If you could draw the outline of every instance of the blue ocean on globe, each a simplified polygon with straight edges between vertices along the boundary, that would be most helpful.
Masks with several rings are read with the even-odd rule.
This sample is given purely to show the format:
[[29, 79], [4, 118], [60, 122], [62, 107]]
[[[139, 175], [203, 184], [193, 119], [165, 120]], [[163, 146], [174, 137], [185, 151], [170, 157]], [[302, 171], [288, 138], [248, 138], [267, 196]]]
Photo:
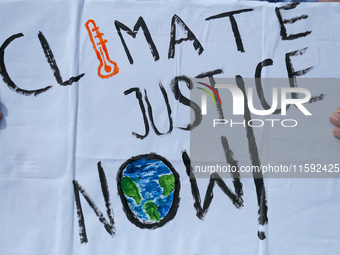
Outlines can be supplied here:
[[122, 185], [125, 197], [131, 210], [141, 221], [153, 223], [162, 220], [169, 212], [173, 201], [175, 182], [173, 172], [161, 160], [155, 159], [144, 159], [144, 158], [135, 161], [127, 165], [122, 174]]

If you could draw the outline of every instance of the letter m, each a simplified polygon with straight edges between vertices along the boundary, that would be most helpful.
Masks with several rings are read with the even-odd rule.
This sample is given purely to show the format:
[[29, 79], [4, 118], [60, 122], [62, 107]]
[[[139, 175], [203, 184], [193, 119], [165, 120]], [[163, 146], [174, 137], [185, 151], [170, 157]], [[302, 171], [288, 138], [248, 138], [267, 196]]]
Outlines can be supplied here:
[[142, 28], [145, 37], [150, 49], [151, 53], [153, 56], [156, 62], [159, 58], [159, 54], [155, 45], [152, 39], [151, 35], [143, 18], [139, 17], [132, 31], [129, 27], [128, 27], [122, 23], [116, 20], [114, 22], [119, 36], [123, 45], [125, 51], [129, 60], [130, 64], [133, 64], [133, 59], [126, 44], [121, 32], [121, 29], [134, 38], [135, 38], [137, 33], [140, 28]]

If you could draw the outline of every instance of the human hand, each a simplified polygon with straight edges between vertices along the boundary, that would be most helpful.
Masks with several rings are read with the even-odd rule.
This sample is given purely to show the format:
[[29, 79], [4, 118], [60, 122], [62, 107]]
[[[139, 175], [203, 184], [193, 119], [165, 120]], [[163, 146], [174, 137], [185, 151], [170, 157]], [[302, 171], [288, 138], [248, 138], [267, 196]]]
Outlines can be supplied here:
[[3, 114], [0, 110], [0, 122], [3, 117]]
[[340, 138], [340, 107], [339, 107], [337, 108], [336, 108], [333, 114], [331, 114], [329, 118], [331, 123], [335, 125], [337, 126], [335, 127], [334, 127], [332, 131], [333, 135], [339, 138]]

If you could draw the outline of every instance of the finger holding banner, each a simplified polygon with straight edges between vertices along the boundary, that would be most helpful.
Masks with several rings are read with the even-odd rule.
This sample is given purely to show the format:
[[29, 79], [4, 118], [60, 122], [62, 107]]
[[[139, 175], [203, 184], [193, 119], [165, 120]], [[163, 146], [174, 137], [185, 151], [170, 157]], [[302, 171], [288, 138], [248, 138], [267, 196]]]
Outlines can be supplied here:
[[335, 125], [337, 126], [335, 127], [334, 127], [332, 131], [333, 135], [339, 138], [340, 138], [340, 107], [336, 108], [334, 112], [329, 118], [331, 123]]

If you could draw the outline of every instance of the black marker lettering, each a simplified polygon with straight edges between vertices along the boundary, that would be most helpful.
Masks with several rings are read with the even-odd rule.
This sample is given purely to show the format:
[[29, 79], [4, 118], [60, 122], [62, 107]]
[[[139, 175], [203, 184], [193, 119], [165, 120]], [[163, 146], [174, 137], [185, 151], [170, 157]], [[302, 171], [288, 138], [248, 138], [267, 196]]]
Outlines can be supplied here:
[[11, 78], [10, 78], [5, 66], [4, 60], [4, 56], [5, 50], [10, 43], [14, 40], [20, 37], [25, 36], [21, 33], [19, 33], [9, 37], [2, 45], [0, 48], [0, 73], [3, 77], [3, 81], [7, 84], [9, 88], [15, 91], [20, 94], [25, 95], [32, 95], [36, 96], [50, 89], [53, 86], [47, 86], [47, 87], [35, 90], [27, 90], [20, 88], [13, 82]]
[[[285, 58], [286, 66], [287, 71], [290, 85], [290, 87], [297, 87], [297, 82], [296, 77], [304, 75], [313, 69], [313, 67], [309, 67], [305, 69], [297, 71], [294, 70], [291, 59], [291, 56], [295, 56], [302, 55], [306, 52], [307, 48], [307, 47], [300, 50], [298, 50], [291, 52], [285, 54]], [[298, 98], [298, 94], [294, 92], [291, 93], [293, 99], [294, 99]]]
[[308, 103], [315, 103], [315, 102], [323, 100], [325, 96], [325, 94], [321, 94], [318, 96], [311, 97], [311, 98]]
[[[219, 92], [217, 88], [216, 88], [215, 87], [216, 83], [213, 76], [214, 75], [223, 73], [223, 70], [221, 69], [217, 69], [212, 71], [211, 71], [199, 74], [200, 75], [195, 76], [195, 78], [202, 78], [209, 77], [210, 86], [214, 88], [219, 95]], [[214, 92], [214, 97], [217, 103], [216, 106], [217, 111], [219, 115], [219, 119], [224, 119], [223, 109], [222, 108], [219, 100], [216, 94]]]
[[80, 185], [76, 180], [73, 181], [77, 214], [79, 227], [79, 231], [80, 239], [81, 243], [87, 243], [88, 241], [86, 232], [84, 216], [83, 213], [79, 194], [80, 192], [89, 205], [94, 211], [100, 222], [104, 224], [105, 230], [113, 237], [115, 234], [114, 222], [113, 215], [113, 211], [111, 207], [107, 181], [103, 168], [102, 169], [100, 160], [97, 165], [101, 186], [103, 196], [105, 201], [105, 205], [107, 209], [107, 213], [109, 220], [109, 222], [106, 220], [103, 214], [97, 207], [92, 199]]
[[149, 131], [149, 126], [148, 122], [144, 105], [142, 99], [142, 93], [141, 93], [139, 88], [135, 87], [136, 88], [131, 88], [125, 91], [124, 90], [124, 95], [127, 95], [133, 92], [137, 93], [136, 94], [136, 98], [137, 98], [139, 102], [140, 108], [142, 112], [145, 128], [145, 135], [141, 135], [135, 132], [131, 133], [134, 135], [138, 138], [140, 139], [144, 139], [148, 135]]
[[[266, 66], [273, 65], [273, 60], [271, 59], [266, 59], [258, 64], [256, 68], [255, 75], [255, 81], [257, 93], [262, 106], [265, 110], [267, 110], [271, 108], [267, 102], [264, 95], [261, 79], [261, 76], [262, 68]], [[281, 113], [281, 109], [277, 109], [272, 113], [275, 114], [279, 114]], [[290, 105], [287, 105], [286, 107], [287, 111]]]
[[290, 10], [296, 8], [297, 5], [301, 3], [296, 2], [296, 3], [289, 4], [281, 7], [276, 7], [275, 10], [277, 16], [280, 24], [280, 32], [282, 40], [292, 40], [307, 36], [308, 35], [313, 31], [306, 31], [301, 33], [295, 34], [290, 34], [288, 37], [287, 32], [285, 25], [286, 24], [292, 24], [299, 20], [308, 18], [308, 15], [303, 15], [289, 19], [283, 19], [280, 10]]
[[231, 166], [236, 167], [237, 171], [233, 177], [234, 179], [233, 184], [234, 182], [235, 194], [231, 191], [222, 179], [216, 172], [211, 174], [202, 208], [201, 202], [201, 198], [196, 179], [194, 175], [193, 169], [191, 165], [191, 161], [186, 151], [182, 151], [182, 159], [185, 166], [187, 174], [189, 178], [191, 186], [191, 190], [194, 201], [194, 207], [196, 210], [196, 215], [199, 219], [203, 219], [207, 212], [212, 201], [213, 197], [213, 189], [216, 182], [223, 192], [229, 197], [233, 204], [236, 208], [240, 208], [243, 206], [243, 202], [242, 195], [243, 195], [242, 184], [239, 180], [239, 170], [236, 161], [232, 158], [233, 154], [228, 145], [227, 139], [225, 137], [221, 137], [222, 142], [228, 162]]
[[202, 116], [200, 107], [194, 102], [183, 96], [179, 88], [179, 82], [181, 81], [185, 82], [190, 91], [193, 87], [192, 81], [187, 77], [185, 76], [176, 76], [171, 82], [171, 88], [176, 100], [177, 100], [184, 105], [189, 106], [193, 109], [195, 114], [195, 118], [192, 124], [188, 124], [187, 127], [179, 127], [180, 129], [185, 130], [192, 130], [202, 122]]
[[[169, 47], [168, 58], [174, 58], [175, 54], [175, 44], [179, 44], [183, 42], [184, 41], [193, 41], [193, 45], [196, 51], [197, 49], [200, 56], [204, 50], [202, 46], [195, 36], [192, 32], [182, 20], [181, 18], [176, 15], [174, 15], [171, 22], [170, 44]], [[176, 22], [187, 36], [186, 38], [181, 38], [177, 40], [176, 39], [176, 26], [175, 22]]]
[[233, 15], [238, 14], [245, 12], [249, 12], [255, 10], [253, 9], [244, 9], [240, 10], [222, 13], [217, 15], [211, 16], [205, 19], [206, 20], [216, 19], [225, 17], [229, 17], [230, 22], [232, 27], [233, 35], [234, 33], [235, 40], [237, 47], [238, 51], [245, 52], [242, 41], [240, 33], [238, 28], [237, 23]]
[[149, 46], [152, 55], [155, 61], [159, 60], [159, 55], [156, 47], [152, 39], [151, 35], [145, 22], [143, 18], [139, 17], [133, 29], [133, 31], [128, 27], [122, 23], [116, 20], [114, 22], [119, 36], [123, 45], [125, 51], [129, 60], [130, 64], [133, 64], [133, 59], [127, 46], [121, 32], [121, 29], [127, 32], [127, 34], [128, 34], [134, 38], [135, 38], [139, 29], [142, 28], [145, 38]]
[[[286, 67], [289, 79], [290, 87], [297, 87], [297, 81], [296, 77], [304, 75], [313, 69], [313, 67], [309, 67], [301, 70], [295, 71], [292, 64], [291, 57], [291, 56], [295, 56], [302, 55], [305, 53], [308, 48], [307, 47], [300, 50], [297, 50], [292, 52], [286, 53], [285, 58], [286, 63]], [[314, 103], [318, 101], [320, 101], [324, 99], [325, 94], [319, 94], [321, 95], [311, 97], [311, 98], [308, 103]], [[292, 98], [298, 98], [298, 94], [293, 92], [292, 94], [291, 92]]]
[[[268, 223], [268, 219], [267, 214], [268, 209], [266, 199], [266, 195], [263, 178], [262, 171], [257, 172], [253, 172], [253, 176], [256, 189], [258, 206], [260, 207], [258, 211], [259, 215], [258, 221], [260, 225], [264, 225]], [[257, 167], [257, 169], [260, 169], [261, 164], [256, 143], [254, 133], [252, 128], [250, 125], [246, 125], [246, 133], [247, 135], [249, 152], [252, 165]], [[244, 119], [247, 124], [251, 119], [250, 112], [247, 103], [247, 95], [246, 97], [244, 82], [242, 77], [238, 75], [236, 78], [236, 82], [238, 86], [242, 91], [244, 95], [245, 99], [244, 108], [245, 110]], [[259, 232], [258, 235], [260, 239], [265, 238], [265, 234], [263, 232]]]
[[59, 84], [63, 86], [71, 85], [73, 82], [77, 82], [79, 80], [85, 75], [84, 73], [79, 75], [75, 77], [71, 77], [69, 80], [63, 81], [58, 67], [53, 55], [53, 53], [45, 37], [42, 32], [39, 32], [38, 37], [39, 39], [46, 58], [48, 63], [49, 63], [51, 68], [54, 72], [54, 75], [58, 83]]
[[152, 127], [154, 131], [158, 136], [171, 133], [173, 129], [173, 121], [171, 117], [171, 109], [168, 98], [167, 94], [162, 84], [159, 84], [159, 86], [163, 95], [163, 97], [167, 107], [167, 110], [169, 122], [169, 129], [167, 133], [160, 133], [156, 126], [155, 125], [152, 112], [152, 108], [147, 96], [147, 92], [145, 89], [145, 100], [147, 104], [148, 109], [148, 113], [151, 124]]

